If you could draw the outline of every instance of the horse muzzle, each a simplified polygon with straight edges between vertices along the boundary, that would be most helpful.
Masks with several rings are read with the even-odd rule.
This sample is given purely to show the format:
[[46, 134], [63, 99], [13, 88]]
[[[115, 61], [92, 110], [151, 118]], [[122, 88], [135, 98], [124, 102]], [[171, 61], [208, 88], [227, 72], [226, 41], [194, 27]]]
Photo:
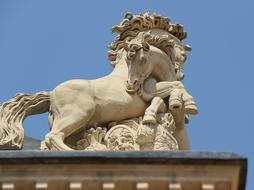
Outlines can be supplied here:
[[176, 75], [177, 80], [179, 80], [179, 81], [183, 80], [185, 76], [183, 72], [177, 72]]
[[126, 87], [126, 91], [131, 94], [133, 94], [138, 91], [141, 85], [140, 84], [138, 81], [139, 80], [136, 80], [132, 83], [131, 83], [128, 81], [127, 80]]

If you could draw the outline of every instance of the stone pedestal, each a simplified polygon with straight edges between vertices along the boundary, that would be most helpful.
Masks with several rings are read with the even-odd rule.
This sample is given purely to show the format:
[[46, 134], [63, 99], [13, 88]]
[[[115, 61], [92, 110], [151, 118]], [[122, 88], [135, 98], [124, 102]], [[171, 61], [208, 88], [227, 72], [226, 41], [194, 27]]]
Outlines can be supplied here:
[[128, 152], [86, 152], [82, 151], [68, 152], [19, 151], [0, 151], [0, 177], [1, 189], [30, 190], [38, 189], [49, 190], [82, 189], [93, 190], [176, 190], [244, 190], [247, 170], [247, 159], [231, 153], [190, 152]]

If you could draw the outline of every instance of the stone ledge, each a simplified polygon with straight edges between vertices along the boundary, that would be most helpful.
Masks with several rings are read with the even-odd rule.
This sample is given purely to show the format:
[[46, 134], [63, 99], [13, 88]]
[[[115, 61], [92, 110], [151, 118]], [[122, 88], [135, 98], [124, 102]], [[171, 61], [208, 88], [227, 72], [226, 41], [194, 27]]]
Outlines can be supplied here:
[[244, 190], [246, 181], [247, 165], [247, 159], [233, 153], [221, 152], [223, 153], [213, 152], [153, 152], [148, 151], [128, 152], [111, 152], [105, 151], [95, 152], [77, 151], [71, 152], [65, 151], [61, 152], [31, 151], [0, 151], [0, 182], [2, 186], [19, 187], [21, 181], [34, 186], [38, 186], [42, 183], [49, 187], [54, 186], [63, 185], [70, 188], [75, 183], [83, 185], [95, 185], [97, 189], [103, 189], [108, 188], [115, 189], [121, 185], [131, 187], [128, 189], [137, 189], [143, 185], [150, 189], [157, 189], [163, 185], [163, 190], [170, 189], [190, 189], [197, 186], [202, 189]]
[[[105, 151], [48, 151], [26, 150], [19, 150], [17, 151], [0, 151], [0, 160], [9, 162], [21, 160], [29, 160], [32, 162], [36, 159], [43, 161], [49, 159], [58, 159], [61, 163], [61, 160], [67, 160], [71, 158], [72, 160], [81, 159], [89, 160], [93, 162], [96, 160], [104, 159], [112, 161], [121, 159], [120, 160], [128, 162], [132, 162], [136, 160], [143, 159], [146, 161], [158, 162], [165, 161], [175, 162], [194, 161], [192, 162], [199, 161], [209, 162], [220, 161], [241, 162], [241, 161], [245, 162], [247, 159], [234, 153], [224, 152], [202, 152], [180, 151], [173, 152], [171, 151], [125, 151], [121, 152]], [[93, 160], [90, 159], [93, 158]]]

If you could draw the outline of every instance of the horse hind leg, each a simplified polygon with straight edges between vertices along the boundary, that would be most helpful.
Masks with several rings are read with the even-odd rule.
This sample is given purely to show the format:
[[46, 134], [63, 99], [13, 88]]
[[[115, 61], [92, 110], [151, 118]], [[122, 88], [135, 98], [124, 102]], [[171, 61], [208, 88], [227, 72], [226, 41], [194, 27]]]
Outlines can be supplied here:
[[67, 111], [63, 112], [66, 113], [60, 118], [55, 118], [52, 128], [51, 132], [47, 134], [45, 139], [47, 146], [48, 147], [52, 150], [73, 150], [73, 149], [67, 146], [64, 142], [65, 138], [81, 128], [81, 127], [85, 126], [94, 113], [94, 108], [95, 107], [84, 110], [80, 110], [79, 108], [75, 109], [72, 107], [71, 111]]
[[[48, 150], [52, 149], [50, 147], [49, 141], [45, 139], [48, 139], [47, 135], [51, 134], [49, 133], [48, 133], [43, 141], [41, 141], [40, 148], [40, 150]], [[49, 130], [51, 131], [54, 119], [51, 108], [49, 110], [48, 116], [48, 120]]]

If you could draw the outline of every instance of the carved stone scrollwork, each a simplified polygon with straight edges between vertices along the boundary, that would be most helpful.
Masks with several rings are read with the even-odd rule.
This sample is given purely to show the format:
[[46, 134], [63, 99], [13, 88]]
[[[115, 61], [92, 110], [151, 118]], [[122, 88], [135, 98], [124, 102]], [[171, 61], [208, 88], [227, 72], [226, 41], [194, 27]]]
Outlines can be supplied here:
[[158, 114], [156, 118], [157, 122], [154, 124], [145, 124], [141, 125], [137, 132], [137, 137], [136, 142], [140, 145], [140, 149], [143, 150], [179, 150], [179, 147], [177, 141], [173, 135], [172, 134], [174, 133], [175, 129], [175, 123], [173, 117], [171, 113], [160, 113], [162, 114]]
[[173, 135], [175, 128], [175, 123], [173, 117], [171, 113], [161, 113], [156, 115], [156, 123], [152, 124], [142, 124], [143, 117], [135, 118], [129, 120], [125, 120], [118, 123], [115, 122], [107, 132], [105, 128], [97, 127], [96, 129], [92, 128], [88, 130], [83, 132], [83, 138], [77, 141], [77, 143], [71, 147], [77, 150], [88, 150], [92, 151], [99, 150], [124, 151], [139, 150], [179, 150], [177, 141]]
[[136, 131], [127, 125], [120, 124], [113, 127], [108, 131], [105, 137], [105, 142], [106, 140], [107, 147], [109, 150], [118, 151], [137, 150], [139, 150], [139, 148], [135, 141], [136, 133]]
[[106, 128], [97, 127], [96, 129], [92, 128], [91, 128], [88, 130], [83, 131], [82, 136], [84, 136], [73, 144], [69, 144], [73, 149], [80, 150], [87, 150], [91, 151], [98, 150], [107, 150], [106, 146], [104, 142], [104, 138], [107, 130], [106, 129]]

